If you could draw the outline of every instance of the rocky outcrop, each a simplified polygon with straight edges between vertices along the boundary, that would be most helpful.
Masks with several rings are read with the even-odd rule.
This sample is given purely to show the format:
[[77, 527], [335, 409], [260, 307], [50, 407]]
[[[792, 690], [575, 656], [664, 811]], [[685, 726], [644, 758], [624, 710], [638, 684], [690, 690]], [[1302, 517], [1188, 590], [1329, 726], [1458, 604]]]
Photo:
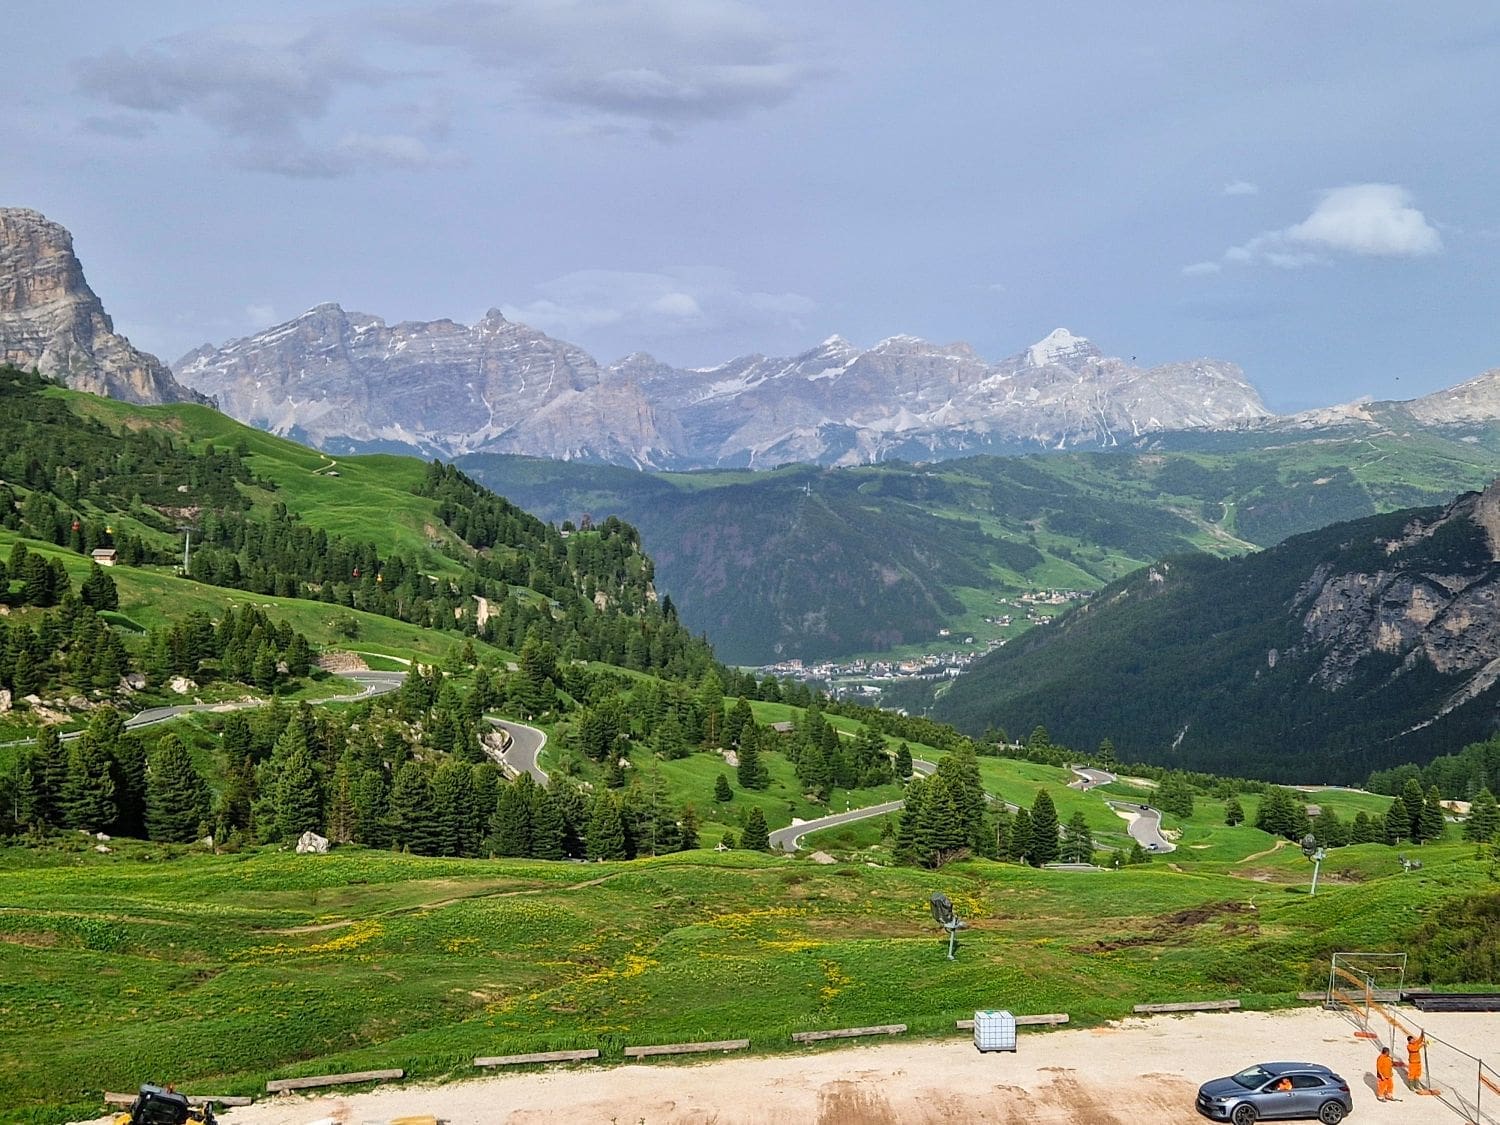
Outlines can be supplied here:
[[219, 398], [227, 412], [244, 421], [332, 449], [399, 447], [430, 453], [506, 452], [667, 468], [775, 464], [792, 460], [838, 465], [1044, 447], [1109, 446], [1151, 431], [1244, 425], [1271, 416], [1235, 365], [1205, 359], [1145, 369], [1105, 356], [1091, 342], [1060, 329], [1008, 360], [992, 364], [966, 344], [940, 344], [898, 335], [865, 350], [837, 336], [794, 358], [742, 357], [710, 369], [677, 369], [639, 353], [602, 368], [584, 351], [491, 312], [472, 328], [446, 321], [388, 325], [378, 318], [323, 304], [285, 325], [215, 348], [207, 345], [177, 361], [178, 378]]
[[134, 348], [126, 338], [117, 334], [100, 301], [88, 285], [66, 229], [33, 210], [0, 207], [0, 363], [38, 371], [74, 389], [142, 404], [191, 401], [208, 402], [205, 397], [180, 385], [160, 359]]

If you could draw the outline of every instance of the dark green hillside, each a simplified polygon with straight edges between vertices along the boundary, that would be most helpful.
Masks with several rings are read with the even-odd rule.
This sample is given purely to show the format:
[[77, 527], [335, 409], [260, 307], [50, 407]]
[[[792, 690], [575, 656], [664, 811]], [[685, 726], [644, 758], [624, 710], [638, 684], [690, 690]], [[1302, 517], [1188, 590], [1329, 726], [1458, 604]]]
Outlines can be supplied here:
[[[690, 628], [707, 633], [725, 659], [758, 664], [788, 655], [812, 658], [954, 646], [938, 630], [975, 637], [975, 650], [991, 639], [1014, 637], [1027, 623], [1015, 611], [1013, 596], [1031, 589], [1094, 589], [1152, 560], [1188, 550], [1233, 555], [1336, 521], [1445, 500], [1459, 490], [1484, 485], [1500, 468], [1490, 443], [1413, 431], [1356, 438], [1323, 431], [1305, 436], [1278, 435], [1276, 447], [1255, 447], [1241, 435], [1194, 439], [1202, 448], [972, 458], [933, 465], [894, 463], [837, 470], [791, 467], [756, 474], [744, 470], [650, 475], [616, 467], [478, 455], [461, 459], [465, 471], [543, 518], [557, 522], [615, 514], [635, 525]], [[985, 620], [1003, 615], [1019, 618], [1009, 629]]]
[[1478, 494], [1469, 494], [1448, 508], [1397, 512], [1332, 526], [1239, 559], [1179, 556], [1108, 586], [1092, 603], [976, 664], [936, 701], [935, 715], [975, 732], [991, 724], [1022, 732], [1040, 724], [1066, 745], [1089, 746], [1109, 737], [1122, 756], [1197, 769], [1301, 781], [1352, 781], [1374, 770], [1453, 751], [1494, 731], [1500, 693], [1479, 673], [1500, 626], [1491, 601], [1500, 576], [1483, 526]]

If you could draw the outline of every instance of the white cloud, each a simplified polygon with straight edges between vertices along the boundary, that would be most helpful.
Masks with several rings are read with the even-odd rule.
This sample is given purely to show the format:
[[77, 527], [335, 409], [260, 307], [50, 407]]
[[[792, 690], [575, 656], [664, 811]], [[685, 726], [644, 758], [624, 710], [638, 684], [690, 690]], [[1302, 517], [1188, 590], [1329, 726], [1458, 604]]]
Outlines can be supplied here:
[[1326, 190], [1314, 211], [1300, 223], [1261, 234], [1225, 251], [1220, 260], [1195, 263], [1182, 271], [1190, 276], [1218, 273], [1224, 264], [1263, 264], [1290, 270], [1328, 261], [1332, 254], [1396, 258], [1429, 256], [1443, 249], [1440, 232], [1412, 202], [1411, 192], [1397, 184], [1366, 183]]
[[662, 273], [597, 270], [576, 271], [537, 286], [539, 297], [524, 305], [502, 307], [505, 316], [564, 338], [587, 336], [602, 329], [622, 329], [633, 338], [662, 340], [748, 328], [800, 327], [803, 318], [815, 308], [814, 302], [800, 294], [745, 291], [728, 271], [713, 269], [682, 269]]
[[1259, 193], [1259, 187], [1254, 183], [1242, 180], [1235, 180], [1226, 184], [1223, 189], [1223, 194], [1227, 196], [1242, 196], [1255, 195]]
[[278, 320], [274, 307], [268, 303], [252, 303], [244, 307], [244, 315], [251, 326], [258, 329], [268, 327], [276, 324]]
[[1442, 250], [1441, 237], [1422, 212], [1411, 206], [1411, 194], [1399, 185], [1373, 183], [1347, 186], [1326, 192], [1312, 216], [1285, 232], [1292, 241], [1360, 255], [1408, 257], [1429, 255]]

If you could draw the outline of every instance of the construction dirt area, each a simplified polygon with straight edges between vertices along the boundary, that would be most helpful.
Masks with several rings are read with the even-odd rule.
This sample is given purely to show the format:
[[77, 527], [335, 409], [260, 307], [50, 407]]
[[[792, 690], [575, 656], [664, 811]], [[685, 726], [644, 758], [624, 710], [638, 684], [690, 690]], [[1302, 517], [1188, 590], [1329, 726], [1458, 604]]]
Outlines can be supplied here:
[[[1456, 1125], [1466, 1118], [1442, 1099], [1407, 1090], [1398, 1070], [1397, 1102], [1376, 1103], [1373, 1070], [1378, 1049], [1339, 1014], [1315, 1008], [1277, 1013], [1236, 1012], [1132, 1019], [1094, 1029], [1047, 1031], [1022, 1029], [1016, 1053], [978, 1053], [966, 1035], [690, 1064], [662, 1063], [551, 1070], [421, 1086], [393, 1087], [344, 1096], [280, 1097], [218, 1115], [223, 1125], [361, 1125], [426, 1114], [453, 1125], [534, 1125], [563, 1122], [639, 1125], [771, 1123], [797, 1125], [913, 1125], [917, 1123], [990, 1122], [1006, 1125], [1130, 1125], [1203, 1121], [1192, 1107], [1198, 1084], [1262, 1061], [1293, 1060], [1327, 1064], [1349, 1081], [1356, 1102], [1351, 1121], [1403, 1125]], [[1500, 1014], [1419, 1013], [1402, 1008], [1402, 1018], [1473, 1054], [1500, 1061]], [[1486, 1095], [1481, 1121], [1500, 1122], [1500, 1094]], [[1472, 1107], [1474, 1092], [1472, 1067], [1463, 1096]], [[1434, 1057], [1431, 1070], [1445, 1070]]]

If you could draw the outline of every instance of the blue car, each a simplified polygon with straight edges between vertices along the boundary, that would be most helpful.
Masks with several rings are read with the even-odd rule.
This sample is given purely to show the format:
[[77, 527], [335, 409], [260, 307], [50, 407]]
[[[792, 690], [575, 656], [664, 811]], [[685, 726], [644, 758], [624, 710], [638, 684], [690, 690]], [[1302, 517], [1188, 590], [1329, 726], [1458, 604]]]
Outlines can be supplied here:
[[1200, 1086], [1195, 1105], [1200, 1114], [1212, 1120], [1229, 1122], [1233, 1125], [1250, 1125], [1261, 1120], [1311, 1119], [1329, 1125], [1340, 1123], [1354, 1108], [1349, 1083], [1326, 1066], [1302, 1062], [1269, 1062], [1255, 1065], [1232, 1076], [1213, 1080]]

